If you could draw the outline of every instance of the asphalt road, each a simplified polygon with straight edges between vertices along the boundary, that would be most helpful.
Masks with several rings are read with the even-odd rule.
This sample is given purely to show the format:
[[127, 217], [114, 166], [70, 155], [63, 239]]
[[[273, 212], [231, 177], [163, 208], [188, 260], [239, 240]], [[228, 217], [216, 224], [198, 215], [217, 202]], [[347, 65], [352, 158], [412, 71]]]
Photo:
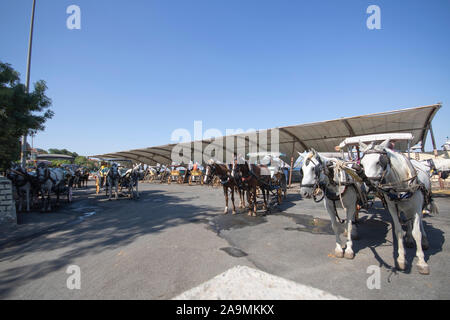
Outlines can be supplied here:
[[[418, 274], [414, 249], [407, 249], [408, 271], [400, 272], [395, 270], [392, 234], [389, 215], [380, 208], [361, 215], [359, 227], [361, 239], [354, 242], [355, 260], [339, 259], [333, 256], [335, 239], [323, 203], [317, 204], [310, 200], [303, 200], [293, 192], [281, 206], [264, 215], [262, 210], [258, 217], [250, 217], [243, 213], [223, 215], [224, 202], [222, 190], [203, 186], [140, 184], [140, 200], [119, 199], [107, 202], [105, 195], [96, 196], [92, 182], [88, 189], [75, 191], [75, 203], [61, 205], [55, 212], [43, 214], [19, 214], [20, 227], [3, 231], [0, 237], [0, 299], [170, 299], [237, 265], [247, 266], [337, 295], [353, 299], [450, 299], [450, 248], [444, 236], [450, 231], [450, 197], [437, 197], [441, 215], [425, 217], [425, 226], [431, 246], [425, 253], [432, 274], [426, 276]], [[66, 271], [70, 265], [78, 265], [81, 271], [81, 289], [68, 290], [66, 282], [69, 276]], [[381, 267], [380, 289], [367, 289], [367, 268], [372, 265]]]

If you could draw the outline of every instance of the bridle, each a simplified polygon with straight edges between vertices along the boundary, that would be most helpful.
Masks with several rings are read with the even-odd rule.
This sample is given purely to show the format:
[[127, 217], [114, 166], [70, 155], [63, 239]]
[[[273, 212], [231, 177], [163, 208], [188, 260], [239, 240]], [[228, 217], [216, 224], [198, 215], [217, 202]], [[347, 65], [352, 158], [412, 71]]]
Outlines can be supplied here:
[[[56, 184], [56, 181], [51, 177], [49, 168], [47, 167], [38, 167], [36, 171], [36, 175], [37, 179], [40, 184], [44, 184], [47, 180], [49, 180], [54, 184]], [[41, 180], [39, 179], [41, 175], [40, 172], [42, 171], [38, 169], [42, 169], [44, 170], [44, 174], [43, 176], [44, 180]]]
[[[319, 187], [320, 187], [320, 181], [319, 183], [320, 176], [320, 172], [322, 168], [323, 164], [321, 160], [319, 159], [309, 158], [305, 160], [305, 165], [308, 166], [309, 162], [312, 162], [314, 165], [314, 183], [306, 184], [300, 184], [300, 187], [309, 188], [313, 188], [314, 190]], [[312, 160], [316, 160], [318, 162], [316, 162]]]
[[214, 163], [212, 164], [208, 164], [208, 166], [210, 169], [210, 174], [207, 176], [209, 177], [208, 181], [215, 175], [217, 175], [219, 178], [222, 184], [226, 184], [230, 180], [230, 176], [227, 174], [223, 174], [221, 175], [217, 173], [217, 167], [215, 167], [219, 164]]
[[373, 149], [372, 150], [366, 151], [363, 155], [360, 160], [362, 160], [366, 154], [379, 154], [380, 156], [379, 160], [378, 161], [382, 169], [383, 170], [381, 176], [378, 178], [374, 178], [368, 180], [377, 181], [381, 183], [383, 183], [385, 177], [388, 171], [388, 166], [392, 165], [391, 164], [390, 158], [388, 156], [386, 151], [381, 151]]
[[[388, 168], [391, 168], [391, 161], [388, 155], [387, 151], [376, 150], [372, 149], [373, 150], [366, 151], [361, 159], [361, 161], [366, 154], [380, 154], [379, 163], [383, 170], [381, 176], [378, 178], [373, 178], [368, 181], [379, 181], [378, 185], [372, 185], [375, 189], [375, 190], [386, 193], [391, 200], [396, 201], [404, 200], [409, 198], [413, 193], [413, 189], [411, 186], [404, 190], [398, 189], [395, 184], [389, 184], [385, 183], [385, 178], [388, 172], [389, 172]], [[405, 180], [398, 182], [401, 183], [408, 183], [408, 185], [414, 181], [418, 177], [416, 172], [412, 177]], [[400, 193], [405, 193], [401, 195]]]

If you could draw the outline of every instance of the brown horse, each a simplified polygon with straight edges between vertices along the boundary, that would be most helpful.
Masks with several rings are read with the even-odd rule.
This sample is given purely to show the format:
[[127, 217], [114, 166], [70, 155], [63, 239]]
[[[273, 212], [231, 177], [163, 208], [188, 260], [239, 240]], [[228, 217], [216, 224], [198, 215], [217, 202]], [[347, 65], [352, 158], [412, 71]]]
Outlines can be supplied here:
[[249, 164], [244, 159], [238, 163], [233, 164], [233, 175], [239, 182], [239, 188], [243, 190], [247, 191], [247, 195], [249, 206], [249, 211], [247, 215], [256, 216], [257, 208], [257, 189], [259, 188], [263, 194], [264, 204], [264, 210], [268, 211], [268, 203], [270, 191], [269, 189], [270, 185], [270, 173], [267, 167], [262, 165]]
[[244, 193], [239, 189], [235, 180], [231, 175], [231, 171], [227, 165], [214, 162], [210, 162], [206, 167], [206, 171], [204, 177], [204, 184], [208, 184], [211, 179], [216, 176], [219, 177], [221, 184], [222, 184], [225, 198], [225, 205], [224, 214], [228, 214], [228, 191], [229, 189], [231, 194], [232, 208], [232, 214], [236, 214], [236, 210], [234, 200], [234, 193], [235, 189], [239, 194], [240, 198], [240, 203], [239, 207], [244, 208], [245, 206]]

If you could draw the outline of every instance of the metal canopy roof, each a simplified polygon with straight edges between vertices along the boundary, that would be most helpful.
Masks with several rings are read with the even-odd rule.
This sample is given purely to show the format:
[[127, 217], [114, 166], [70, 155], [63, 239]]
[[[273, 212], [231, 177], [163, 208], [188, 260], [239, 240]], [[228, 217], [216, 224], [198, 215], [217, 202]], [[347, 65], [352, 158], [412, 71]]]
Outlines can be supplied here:
[[[411, 146], [420, 142], [423, 149], [431, 122], [437, 111], [441, 108], [441, 104], [432, 105], [373, 114], [344, 118], [321, 122], [296, 125], [264, 130], [254, 132], [259, 138], [263, 136], [267, 137], [268, 151], [272, 151], [270, 143], [272, 135], [277, 128], [279, 136], [279, 152], [283, 153], [288, 157], [296, 157], [296, 153], [312, 148], [320, 152], [333, 152], [338, 145], [346, 138], [354, 136], [399, 132], [409, 133], [413, 135]], [[172, 164], [171, 156], [173, 147], [178, 144], [169, 144], [165, 145], [91, 156], [97, 158], [125, 158], [150, 165], [160, 164]], [[228, 150], [225, 140], [249, 137], [247, 133], [236, 135], [179, 144], [189, 147], [192, 153], [196, 150], [203, 152], [208, 145], [215, 143], [221, 145], [219, 141], [223, 139], [223, 152], [246, 154], [253, 152], [249, 146], [248, 138], [245, 140], [246, 152], [241, 152], [237, 148], [237, 142]], [[405, 151], [407, 147], [406, 142], [396, 144], [396, 149]]]

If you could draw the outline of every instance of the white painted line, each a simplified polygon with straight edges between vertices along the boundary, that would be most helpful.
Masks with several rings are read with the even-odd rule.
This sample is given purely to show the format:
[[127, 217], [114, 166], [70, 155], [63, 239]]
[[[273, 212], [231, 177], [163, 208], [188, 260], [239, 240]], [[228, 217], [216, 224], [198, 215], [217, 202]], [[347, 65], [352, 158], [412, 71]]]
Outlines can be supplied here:
[[204, 283], [181, 294], [173, 298], [175, 300], [264, 300], [347, 300], [347, 298], [337, 296], [319, 289], [305, 285], [300, 284], [293, 281], [269, 274], [260, 270], [255, 269], [244, 266], [235, 266]]

